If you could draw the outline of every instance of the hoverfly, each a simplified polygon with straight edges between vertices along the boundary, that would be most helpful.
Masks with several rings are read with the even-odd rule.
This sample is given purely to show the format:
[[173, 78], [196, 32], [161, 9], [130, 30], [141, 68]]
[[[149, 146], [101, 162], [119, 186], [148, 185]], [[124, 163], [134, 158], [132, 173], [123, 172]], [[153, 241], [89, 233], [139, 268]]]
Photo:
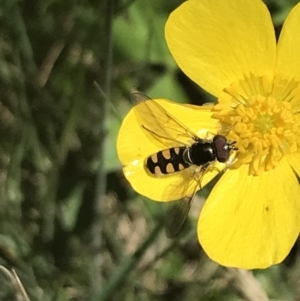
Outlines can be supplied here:
[[[193, 200], [198, 189], [201, 188], [201, 179], [213, 162], [217, 161], [221, 163], [225, 163], [229, 161], [231, 151], [236, 150], [235, 141], [229, 143], [223, 135], [217, 134], [211, 139], [201, 139], [194, 133], [168, 112], [157, 102], [143, 94], [139, 93], [131, 93], [132, 101], [139, 102], [138, 109], [136, 112], [137, 117], [141, 120], [142, 127], [147, 134], [151, 133], [151, 136], [166, 145], [165, 149], [149, 156], [145, 161], [145, 168], [148, 173], [155, 177], [159, 177], [182, 171], [189, 168], [193, 168], [193, 172], [191, 176], [195, 178], [196, 184], [193, 192], [172, 203], [166, 215], [165, 224], [166, 236], [170, 238], [176, 236], [181, 229], [188, 215]], [[189, 143], [183, 142], [182, 137], [191, 139]], [[177, 189], [175, 185], [166, 189]]]

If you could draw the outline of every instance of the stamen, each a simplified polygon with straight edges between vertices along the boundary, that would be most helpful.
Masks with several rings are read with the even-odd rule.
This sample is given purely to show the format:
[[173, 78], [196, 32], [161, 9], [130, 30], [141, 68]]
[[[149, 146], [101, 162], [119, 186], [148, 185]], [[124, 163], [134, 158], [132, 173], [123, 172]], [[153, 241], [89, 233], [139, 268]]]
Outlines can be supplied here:
[[273, 81], [265, 77], [257, 77], [251, 76], [224, 89], [225, 95], [229, 96], [231, 100], [220, 98], [214, 109], [215, 112], [214, 117], [220, 119], [224, 126], [231, 129], [226, 137], [233, 141], [237, 141], [238, 155], [234, 166], [237, 167], [243, 164], [249, 164], [249, 173], [256, 175], [272, 169], [276, 167], [285, 154], [300, 151], [300, 117], [295, 118], [295, 112], [300, 112], [300, 86], [298, 82], [294, 81], [288, 81], [277, 76]]

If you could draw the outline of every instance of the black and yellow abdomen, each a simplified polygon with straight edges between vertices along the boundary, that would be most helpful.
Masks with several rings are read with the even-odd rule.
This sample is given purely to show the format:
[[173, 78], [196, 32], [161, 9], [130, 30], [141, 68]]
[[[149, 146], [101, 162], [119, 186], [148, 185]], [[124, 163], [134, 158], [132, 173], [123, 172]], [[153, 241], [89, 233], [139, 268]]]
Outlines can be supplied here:
[[167, 149], [154, 154], [147, 158], [146, 162], [146, 166], [150, 173], [157, 175], [169, 174], [180, 171], [190, 166], [191, 165], [184, 160], [184, 154], [188, 148], [185, 147], [177, 147], [173, 148]]
[[218, 162], [225, 163], [229, 158], [231, 150], [236, 150], [235, 143], [236, 142], [228, 143], [226, 138], [221, 135], [217, 135], [211, 140], [203, 140], [199, 138], [194, 138], [195, 142], [189, 147], [176, 147], [164, 150], [154, 154], [147, 158], [145, 164], [150, 173], [157, 175], [163, 175], [178, 172], [191, 166], [201, 166], [202, 171], [206, 169], [213, 161], [217, 160]]

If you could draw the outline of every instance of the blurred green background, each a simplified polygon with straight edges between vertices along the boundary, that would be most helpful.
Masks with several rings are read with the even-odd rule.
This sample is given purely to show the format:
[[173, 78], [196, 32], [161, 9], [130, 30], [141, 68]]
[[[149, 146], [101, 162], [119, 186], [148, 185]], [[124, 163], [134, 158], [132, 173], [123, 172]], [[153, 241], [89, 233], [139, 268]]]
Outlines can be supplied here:
[[[28, 294], [29, 300], [175, 300], [278, 300], [300, 300], [300, 252], [298, 241], [283, 264], [264, 270], [254, 272], [223, 268], [207, 258], [197, 240], [196, 223], [200, 208], [212, 187], [213, 183], [201, 191], [194, 203], [189, 220], [179, 237], [173, 240], [167, 239], [163, 232], [163, 218], [166, 205], [146, 200], [134, 192], [124, 178], [115, 147], [117, 135], [122, 119], [131, 107], [130, 90], [137, 89], [152, 97], [164, 97], [177, 101], [201, 105], [213, 99], [188, 79], [178, 68], [169, 53], [164, 38], [164, 25], [170, 12], [184, 1], [178, 0], [99, 0], [78, 1], [64, 0], [1, 0], [0, 5], [0, 140], [0, 271], [0, 300], [26, 300], [3, 268], [14, 268]], [[288, 12], [297, 0], [267, 0], [267, 4], [272, 14], [277, 35]]]

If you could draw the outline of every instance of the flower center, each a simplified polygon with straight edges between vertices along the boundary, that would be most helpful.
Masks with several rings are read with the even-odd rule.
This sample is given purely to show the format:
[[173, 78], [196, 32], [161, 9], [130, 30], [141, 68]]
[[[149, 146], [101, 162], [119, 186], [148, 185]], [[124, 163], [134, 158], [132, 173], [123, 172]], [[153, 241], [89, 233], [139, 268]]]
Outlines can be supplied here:
[[299, 106], [295, 105], [300, 101], [300, 89], [298, 84], [286, 82], [277, 78], [272, 82], [268, 83], [267, 79], [263, 77], [257, 78], [252, 77], [234, 84], [224, 90], [224, 96], [220, 98], [214, 109], [215, 112], [214, 117], [219, 119], [228, 130], [227, 138], [237, 142], [238, 153], [234, 167], [238, 167], [242, 164], [248, 164], [250, 174], [257, 175], [276, 167], [285, 154], [295, 152], [300, 150], [300, 127], [297, 121], [300, 120], [299, 115]]
[[254, 122], [254, 129], [262, 134], [267, 134], [275, 126], [274, 121], [275, 123], [275, 119], [273, 116], [267, 115], [259, 114]]

